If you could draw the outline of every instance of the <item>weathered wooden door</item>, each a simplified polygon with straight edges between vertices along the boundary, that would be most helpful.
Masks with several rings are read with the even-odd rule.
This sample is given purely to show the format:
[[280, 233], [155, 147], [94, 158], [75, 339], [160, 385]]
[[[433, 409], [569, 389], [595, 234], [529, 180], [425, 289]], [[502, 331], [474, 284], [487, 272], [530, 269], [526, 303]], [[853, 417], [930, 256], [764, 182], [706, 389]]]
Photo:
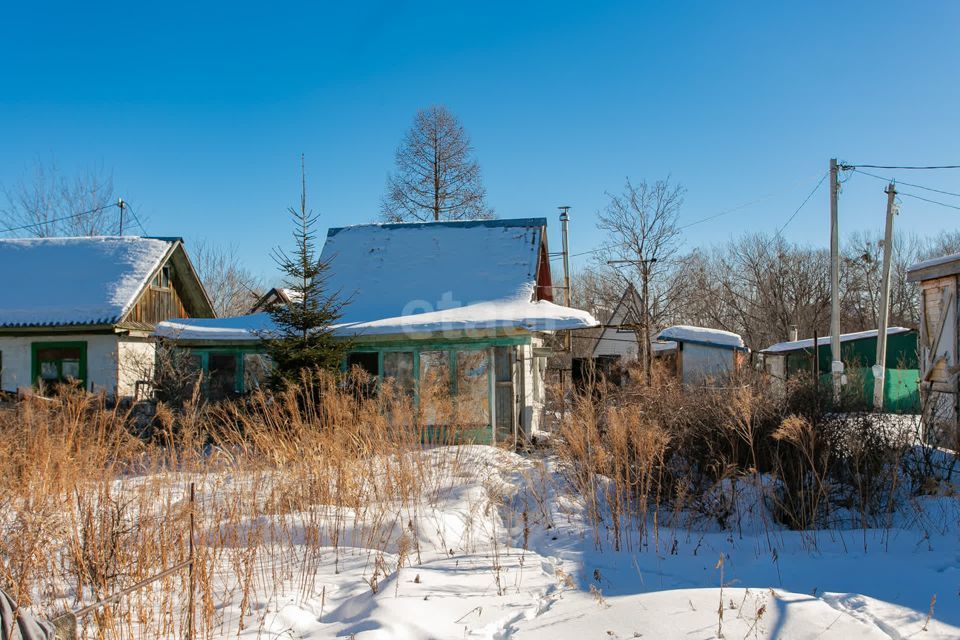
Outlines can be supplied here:
[[920, 336], [920, 383], [927, 424], [925, 438], [932, 443], [953, 448], [957, 445], [958, 383], [958, 318], [957, 278], [952, 276], [923, 282], [921, 295], [922, 317]]
[[500, 443], [507, 442], [513, 443], [514, 433], [514, 394], [512, 373], [513, 369], [513, 347], [494, 347], [495, 400], [496, 442]]

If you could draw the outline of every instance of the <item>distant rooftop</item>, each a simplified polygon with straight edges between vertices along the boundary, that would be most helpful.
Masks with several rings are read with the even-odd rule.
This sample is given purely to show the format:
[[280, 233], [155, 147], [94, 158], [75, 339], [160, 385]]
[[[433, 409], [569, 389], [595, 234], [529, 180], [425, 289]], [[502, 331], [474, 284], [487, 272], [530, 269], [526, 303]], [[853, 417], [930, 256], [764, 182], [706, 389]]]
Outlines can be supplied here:
[[[814, 339], [807, 339], [777, 343], [768, 347], [761, 352], [765, 353], [778, 353], [809, 349], [812, 349], [814, 345]], [[866, 331], [841, 334], [840, 339], [841, 343], [846, 342], [874, 338], [878, 336], [878, 330], [868, 330]], [[912, 329], [901, 327], [891, 327], [887, 329], [887, 336], [910, 332]], [[831, 344], [831, 336], [827, 335], [818, 338], [817, 343], [819, 347]]]

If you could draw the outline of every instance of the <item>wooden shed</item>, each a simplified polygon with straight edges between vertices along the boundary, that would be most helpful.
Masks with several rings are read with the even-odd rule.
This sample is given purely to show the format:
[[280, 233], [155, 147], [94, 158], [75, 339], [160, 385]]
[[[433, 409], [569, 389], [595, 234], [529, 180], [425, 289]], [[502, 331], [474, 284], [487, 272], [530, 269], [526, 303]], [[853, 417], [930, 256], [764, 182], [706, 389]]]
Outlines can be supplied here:
[[[883, 407], [886, 412], [916, 414], [920, 407], [917, 385], [918, 374], [917, 355], [917, 331], [904, 327], [888, 327]], [[827, 389], [831, 383], [830, 365], [832, 357], [830, 336], [818, 337], [816, 346], [811, 338], [778, 343], [760, 351], [765, 370], [771, 377], [775, 389], [781, 393], [785, 391], [785, 382], [801, 373], [810, 375], [815, 371], [820, 371], [820, 384]], [[840, 334], [841, 358], [845, 365], [847, 393], [865, 406], [872, 405], [874, 382], [872, 367], [876, 356], [878, 330]]]
[[958, 279], [960, 275], [960, 253], [928, 260], [914, 265], [907, 270], [907, 282], [917, 282], [920, 287], [920, 390], [925, 420], [924, 436], [927, 442], [960, 450], [960, 431], [958, 427], [958, 375], [960, 371], [960, 341], [958, 337]]

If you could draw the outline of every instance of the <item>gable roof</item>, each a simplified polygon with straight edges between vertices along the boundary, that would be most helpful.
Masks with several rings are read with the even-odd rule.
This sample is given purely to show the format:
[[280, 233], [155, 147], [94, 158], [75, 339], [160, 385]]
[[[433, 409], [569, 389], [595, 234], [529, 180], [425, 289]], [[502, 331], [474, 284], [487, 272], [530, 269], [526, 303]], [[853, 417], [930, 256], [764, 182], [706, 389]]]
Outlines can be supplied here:
[[[549, 278], [540, 279], [543, 269], [549, 269], [544, 235], [546, 222], [544, 218], [529, 219], [362, 225], [330, 229], [320, 257], [330, 264], [325, 285], [327, 294], [336, 294], [346, 303], [341, 322], [331, 328], [335, 335], [347, 337], [401, 335], [409, 336], [442, 332], [513, 329], [529, 331], [547, 331], [593, 327], [599, 325], [589, 313], [537, 299], [537, 292]], [[240, 317], [211, 320], [186, 319], [163, 322], [157, 326], [157, 335], [180, 340], [256, 341], [275, 329], [269, 314], [262, 312]]]
[[[119, 323], [133, 306], [156, 271], [182, 243], [177, 238], [159, 238], [102, 236], [91, 237], [0, 239], [0, 280], [3, 284], [3, 295], [0, 299], [0, 328], [78, 325], [111, 325]], [[209, 301], [203, 291], [201, 295], [209, 309]]]
[[[642, 302], [638, 293], [632, 284], [628, 284], [616, 306], [608, 319], [602, 332], [597, 337], [592, 352], [593, 356], [619, 354], [625, 351], [635, 356], [639, 349], [636, 333], [633, 329], [624, 330], [620, 326], [638, 323], [641, 312]], [[610, 348], [608, 352], [600, 348], [605, 345]], [[624, 348], [619, 348], [622, 343]]]
[[261, 296], [251, 308], [250, 313], [255, 313], [268, 310], [273, 304], [288, 304], [293, 300], [299, 301], [301, 297], [299, 293], [289, 288], [278, 287], [274, 287]]
[[480, 303], [515, 301], [531, 302], [535, 297], [538, 269], [550, 267], [540, 264], [541, 246], [545, 241], [546, 218], [361, 225], [330, 229], [321, 255], [330, 265], [327, 291], [349, 301], [344, 313], [344, 322], [364, 322], [463, 307]]

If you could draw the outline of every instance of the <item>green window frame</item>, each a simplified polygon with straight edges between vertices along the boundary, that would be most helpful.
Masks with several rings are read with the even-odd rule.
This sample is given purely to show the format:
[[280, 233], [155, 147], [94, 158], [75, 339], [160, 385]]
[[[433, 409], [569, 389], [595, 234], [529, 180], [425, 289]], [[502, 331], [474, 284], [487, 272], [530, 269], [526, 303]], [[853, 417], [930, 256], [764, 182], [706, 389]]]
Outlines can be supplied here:
[[[65, 342], [31, 342], [31, 380], [34, 385], [39, 385], [41, 372], [40, 351], [54, 349], [79, 349], [78, 375], [76, 379], [81, 382], [83, 388], [87, 388], [88, 384], [87, 371], [87, 341], [69, 341]], [[43, 360], [47, 362], [53, 362], [57, 368], [58, 380], [63, 381], [63, 359], [59, 360]]]

